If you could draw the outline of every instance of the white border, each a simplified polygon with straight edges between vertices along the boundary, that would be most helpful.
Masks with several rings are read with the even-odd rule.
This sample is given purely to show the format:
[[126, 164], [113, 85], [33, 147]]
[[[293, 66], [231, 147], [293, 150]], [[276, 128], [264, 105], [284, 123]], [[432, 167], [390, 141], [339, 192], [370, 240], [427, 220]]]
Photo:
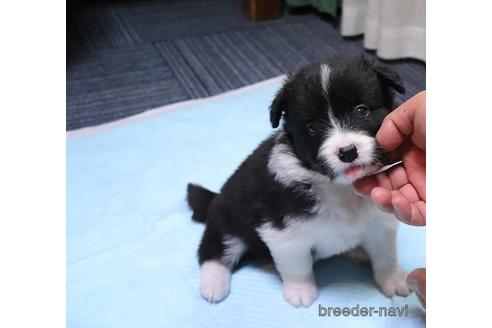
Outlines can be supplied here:
[[70, 140], [81, 137], [94, 134], [114, 128], [118, 126], [124, 125], [166, 113], [172, 112], [211, 101], [218, 100], [240, 95], [262, 87], [274, 84], [283, 81], [286, 77], [286, 75], [282, 75], [269, 79], [237, 89], [216, 95], [204, 98], [188, 100], [151, 109], [141, 113], [128, 117], [99, 125], [67, 131], [67, 140]]
[[0, 190], [0, 255], [2, 266], [0, 273], [0, 327], [47, 327], [54, 328], [66, 326], [66, 205], [65, 190], [66, 186], [65, 125], [66, 69], [65, 64], [66, 44], [65, 25], [66, 1], [3, 1], [0, 12], [0, 38], [5, 46], [1, 56], [0, 89], [2, 93], [2, 115], [0, 133], [0, 142], [3, 158], [1, 163], [0, 178], [2, 186]]

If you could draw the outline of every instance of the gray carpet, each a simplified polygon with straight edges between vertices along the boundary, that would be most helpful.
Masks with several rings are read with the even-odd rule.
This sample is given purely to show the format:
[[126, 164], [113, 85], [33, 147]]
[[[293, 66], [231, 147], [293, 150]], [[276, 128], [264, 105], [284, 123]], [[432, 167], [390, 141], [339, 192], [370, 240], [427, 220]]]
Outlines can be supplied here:
[[[292, 71], [300, 66], [332, 54], [356, 55], [365, 52], [369, 58], [374, 54], [363, 50], [362, 38], [343, 39], [339, 33], [337, 19], [321, 15], [310, 9], [292, 11], [286, 10], [281, 19], [258, 23], [250, 22], [241, 14], [241, 0], [170, 0], [166, 1], [125, 1], [69, 6], [67, 17], [67, 130], [100, 124], [136, 114], [160, 106], [180, 101], [214, 95]], [[425, 88], [425, 64], [414, 60], [384, 61], [403, 76], [408, 93], [398, 98], [401, 101]]]

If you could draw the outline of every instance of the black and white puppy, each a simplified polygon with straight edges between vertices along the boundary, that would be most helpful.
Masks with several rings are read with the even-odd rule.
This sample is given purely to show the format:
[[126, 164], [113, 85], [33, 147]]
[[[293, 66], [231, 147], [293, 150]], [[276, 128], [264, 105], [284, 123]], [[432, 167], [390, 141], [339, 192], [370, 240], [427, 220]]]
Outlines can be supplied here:
[[240, 166], [217, 194], [197, 185], [188, 185], [188, 201], [193, 213], [193, 220], [206, 223], [206, 228], [198, 251], [201, 274], [200, 290], [203, 297], [211, 302], [219, 302], [227, 296], [230, 290], [231, 271], [245, 255], [271, 257], [283, 281], [283, 297], [294, 306], [309, 306], [317, 297], [317, 289], [313, 274], [313, 261], [349, 251], [357, 247], [365, 250], [372, 264], [375, 280], [386, 295], [407, 295], [406, 273], [397, 263], [396, 244], [397, 222], [391, 215], [383, 213], [369, 200], [354, 193], [351, 182], [375, 171], [384, 165], [383, 154], [374, 137], [384, 118], [392, 110], [394, 90], [403, 93], [404, 88], [398, 75], [390, 69], [370, 62], [363, 57], [353, 58], [335, 58], [300, 69], [297, 73], [288, 77], [270, 107], [270, 121], [273, 128], [278, 127], [283, 116], [283, 127], [263, 142]]

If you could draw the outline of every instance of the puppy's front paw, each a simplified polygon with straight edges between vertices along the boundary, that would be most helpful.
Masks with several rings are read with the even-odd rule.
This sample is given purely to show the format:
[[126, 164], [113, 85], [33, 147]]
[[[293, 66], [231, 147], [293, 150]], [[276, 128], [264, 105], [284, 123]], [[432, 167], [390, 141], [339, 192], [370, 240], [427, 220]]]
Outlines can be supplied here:
[[395, 295], [404, 296], [408, 296], [410, 292], [406, 282], [407, 272], [402, 269], [403, 268], [397, 267], [392, 273], [380, 275], [376, 275], [375, 279], [377, 283], [385, 295], [391, 297]]
[[283, 284], [283, 296], [286, 301], [295, 307], [303, 306], [308, 307], [318, 298], [317, 288], [313, 280], [299, 281], [293, 281], [285, 280]]
[[231, 275], [230, 270], [219, 262], [214, 260], [204, 262], [201, 269], [200, 291], [203, 298], [210, 302], [214, 303], [222, 301], [230, 292], [230, 283]]

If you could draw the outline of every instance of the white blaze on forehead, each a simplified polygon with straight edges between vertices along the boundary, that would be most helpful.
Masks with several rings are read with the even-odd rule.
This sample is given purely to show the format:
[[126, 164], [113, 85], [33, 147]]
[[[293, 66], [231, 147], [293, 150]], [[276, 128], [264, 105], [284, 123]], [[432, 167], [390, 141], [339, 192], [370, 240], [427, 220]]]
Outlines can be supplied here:
[[322, 64], [320, 67], [321, 87], [326, 96], [328, 92], [329, 81], [331, 68], [326, 64]]
[[[320, 75], [321, 85], [323, 92], [326, 97], [328, 97], [328, 93], [330, 74], [331, 70], [329, 66], [323, 63], [320, 67]], [[342, 130], [343, 128], [341, 122], [337, 120], [329, 103], [328, 104], [328, 115], [330, 123], [332, 127], [338, 130]]]
[[329, 120], [331, 125], [335, 131], [343, 131], [343, 129], [342, 122], [337, 119], [334, 114], [332, 108], [331, 110], [331, 106], [328, 110], [328, 114]]

